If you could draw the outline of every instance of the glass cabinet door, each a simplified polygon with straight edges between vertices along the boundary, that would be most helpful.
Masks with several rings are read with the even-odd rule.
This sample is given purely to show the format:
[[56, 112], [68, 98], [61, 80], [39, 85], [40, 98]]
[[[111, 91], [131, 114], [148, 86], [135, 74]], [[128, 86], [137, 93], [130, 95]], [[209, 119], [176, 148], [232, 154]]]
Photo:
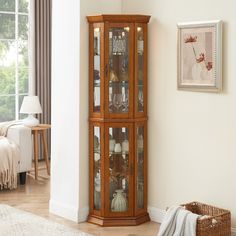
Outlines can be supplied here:
[[94, 193], [93, 198], [94, 206], [94, 210], [100, 210], [101, 208], [101, 144], [100, 146], [101, 140], [100, 126], [94, 126], [93, 129], [93, 166], [94, 186]]
[[89, 89], [90, 93], [89, 102], [89, 106], [90, 116], [95, 117], [99, 117], [103, 116], [104, 112], [104, 104], [103, 106], [104, 95], [102, 91], [104, 90], [104, 42], [103, 44], [104, 38], [104, 24], [98, 23], [94, 23], [96, 24], [90, 25], [90, 40], [89, 45], [90, 43], [89, 52], [89, 74], [90, 78]]
[[135, 39], [136, 43], [136, 48], [135, 52], [136, 58], [136, 65], [135, 69], [136, 71], [135, 88], [136, 92], [135, 103], [136, 110], [135, 112], [137, 116], [144, 116], [146, 112], [145, 101], [146, 103], [146, 87], [147, 83], [146, 78], [146, 56], [147, 58], [146, 51], [146, 36], [145, 32], [146, 28], [145, 25], [139, 24], [140, 25], [136, 25], [135, 29], [136, 31], [135, 35], [136, 35]]
[[136, 132], [137, 138], [137, 147], [136, 154], [137, 160], [136, 158], [138, 168], [137, 169], [137, 183], [136, 190], [137, 200], [136, 205], [137, 203], [137, 208], [142, 209], [143, 209], [144, 205], [144, 165], [144, 127], [142, 126], [138, 127], [137, 128], [137, 134]]
[[133, 48], [131, 44], [133, 36], [131, 26], [124, 25], [113, 27], [111, 23], [108, 32], [108, 68], [106, 68], [108, 71], [108, 87], [107, 85], [108, 91], [108, 113], [112, 118], [112, 114], [122, 114], [128, 117], [132, 110], [131, 104], [132, 100], [132, 74], [132, 62], [131, 57]]
[[136, 178], [135, 182], [136, 187], [135, 191], [136, 197], [135, 196], [136, 202], [136, 213], [140, 213], [145, 210], [144, 208], [146, 199], [145, 199], [146, 181], [145, 183], [146, 178], [145, 173], [146, 175], [146, 145], [145, 147], [146, 141], [145, 143], [146, 135], [146, 128], [145, 123], [138, 123], [135, 128], [135, 132], [136, 138], [135, 136], [136, 148], [135, 154], [136, 168]]
[[116, 215], [120, 213], [123, 215], [129, 215], [132, 207], [132, 201], [131, 203], [132, 195], [132, 185], [133, 165], [131, 157], [132, 157], [131, 143], [132, 141], [132, 126], [124, 126], [123, 127], [111, 126], [107, 127], [108, 131], [108, 141], [109, 145], [107, 145], [108, 153], [107, 167], [108, 169], [107, 171], [109, 180], [109, 184], [108, 186], [109, 190], [107, 193], [108, 204], [107, 209], [110, 215]]
[[93, 63], [94, 63], [93, 68], [94, 68], [93, 75], [93, 79], [94, 83], [93, 92], [94, 95], [93, 100], [93, 112], [100, 112], [100, 107], [101, 101], [100, 94], [101, 78], [100, 69], [101, 51], [100, 45], [101, 39], [101, 32], [100, 28], [96, 27], [98, 28], [94, 28], [94, 38], [93, 36], [94, 41], [93, 55], [94, 58]]

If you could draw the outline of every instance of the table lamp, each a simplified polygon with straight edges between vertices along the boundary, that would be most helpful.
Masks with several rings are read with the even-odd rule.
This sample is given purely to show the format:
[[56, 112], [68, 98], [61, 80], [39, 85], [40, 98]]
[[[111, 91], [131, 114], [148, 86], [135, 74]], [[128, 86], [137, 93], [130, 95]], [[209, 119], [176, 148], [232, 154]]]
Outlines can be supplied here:
[[39, 120], [34, 117], [34, 114], [37, 114], [42, 113], [42, 109], [40, 104], [38, 96], [25, 96], [23, 100], [22, 105], [19, 113], [28, 114], [28, 117], [22, 120], [24, 125], [29, 126], [35, 126], [39, 125]]

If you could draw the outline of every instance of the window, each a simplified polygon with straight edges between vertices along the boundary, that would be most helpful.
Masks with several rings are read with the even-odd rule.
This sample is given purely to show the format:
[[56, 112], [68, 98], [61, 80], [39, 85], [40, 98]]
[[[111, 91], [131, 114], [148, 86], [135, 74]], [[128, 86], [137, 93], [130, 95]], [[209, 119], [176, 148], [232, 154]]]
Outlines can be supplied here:
[[29, 94], [29, 56], [28, 52], [29, 44], [29, 0], [0, 0], [0, 71], [0, 121], [6, 121], [23, 118], [19, 113], [20, 107], [24, 96]]

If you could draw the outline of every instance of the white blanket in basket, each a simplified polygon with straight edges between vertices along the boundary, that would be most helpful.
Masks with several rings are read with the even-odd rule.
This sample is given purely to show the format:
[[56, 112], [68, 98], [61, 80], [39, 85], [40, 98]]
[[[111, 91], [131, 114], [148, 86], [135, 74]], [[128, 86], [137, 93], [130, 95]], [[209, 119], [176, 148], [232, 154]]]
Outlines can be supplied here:
[[176, 206], [168, 209], [166, 213], [162, 223], [159, 231], [158, 236], [196, 236], [196, 230], [197, 218], [200, 216], [187, 210], [180, 206]]

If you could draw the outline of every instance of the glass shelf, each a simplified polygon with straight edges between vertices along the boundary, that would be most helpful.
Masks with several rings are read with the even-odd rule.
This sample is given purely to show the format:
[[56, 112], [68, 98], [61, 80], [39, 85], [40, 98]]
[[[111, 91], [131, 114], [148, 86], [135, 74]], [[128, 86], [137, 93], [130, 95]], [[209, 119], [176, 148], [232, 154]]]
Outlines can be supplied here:
[[127, 56], [127, 53], [119, 53], [115, 54], [113, 53], [108, 55], [111, 55], [109, 56], [119, 57], [123, 57]]
[[109, 81], [109, 85], [112, 84], [117, 84], [121, 83], [126, 85], [130, 82], [126, 80], [119, 80], [117, 81]]
[[94, 80], [94, 87], [100, 87], [100, 80]]
[[117, 88], [121, 87], [119, 88], [125, 87], [126, 91], [127, 90], [129, 86], [129, 82], [127, 81], [109, 81], [109, 87], [119, 87]]
[[96, 149], [94, 149], [94, 153], [101, 154], [100, 150]]
[[128, 151], [122, 152], [124, 151], [120, 152], [109, 152], [110, 157], [112, 155], [121, 155], [119, 156], [124, 155], [129, 155], [129, 152]]

